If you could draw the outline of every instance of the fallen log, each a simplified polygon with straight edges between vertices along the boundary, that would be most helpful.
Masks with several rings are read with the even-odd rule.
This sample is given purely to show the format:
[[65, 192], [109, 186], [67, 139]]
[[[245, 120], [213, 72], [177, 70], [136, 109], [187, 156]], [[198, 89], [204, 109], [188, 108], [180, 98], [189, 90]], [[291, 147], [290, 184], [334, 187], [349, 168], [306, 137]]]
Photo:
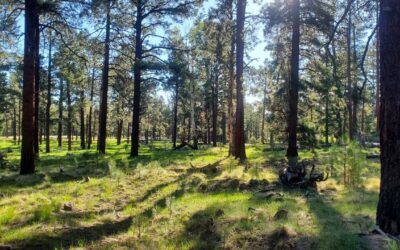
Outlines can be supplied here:
[[[279, 174], [279, 179], [282, 184], [289, 187], [293, 188], [297, 188], [316, 187], [316, 182], [320, 182], [328, 180], [329, 175], [322, 172], [315, 172], [315, 160], [311, 163], [308, 161], [302, 161], [296, 164], [287, 167], [281, 170]], [[307, 175], [307, 166], [312, 165], [311, 171]]]

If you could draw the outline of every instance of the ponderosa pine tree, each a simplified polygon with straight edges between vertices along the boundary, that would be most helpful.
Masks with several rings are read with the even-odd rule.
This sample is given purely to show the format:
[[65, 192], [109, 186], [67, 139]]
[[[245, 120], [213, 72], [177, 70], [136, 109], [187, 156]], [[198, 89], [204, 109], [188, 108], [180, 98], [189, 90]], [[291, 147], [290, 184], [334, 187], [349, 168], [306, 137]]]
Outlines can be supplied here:
[[244, 57], [244, 30], [245, 16], [246, 4], [247, 0], [238, 0], [237, 7], [237, 13], [236, 40], [236, 103], [236, 117], [233, 132], [234, 130], [234, 137], [233, 156], [239, 159], [242, 163], [246, 158], [245, 145], [244, 122], [244, 107], [243, 84], [243, 79]]
[[31, 174], [35, 172], [34, 132], [35, 114], [35, 85], [37, 80], [35, 71], [36, 69], [36, 61], [38, 48], [39, 24], [38, 4], [36, 0], [25, 0], [25, 27], [24, 50], [23, 82], [23, 98], [22, 131], [21, 159], [20, 164], [20, 174]]
[[100, 153], [105, 154], [106, 150], [107, 125], [108, 96], [109, 66], [110, 44], [110, 33], [111, 19], [110, 15], [111, 7], [111, 0], [106, 0], [106, 30], [103, 66], [102, 77], [101, 91], [100, 98], [99, 127], [98, 143], [97, 148]]
[[400, 107], [399, 103], [400, 89], [400, 49], [399, 45], [400, 41], [400, 1], [396, 0], [380, 0], [380, 7], [379, 31], [380, 49], [380, 88], [381, 92], [380, 115], [381, 166], [381, 182], [379, 200], [377, 211], [377, 223], [384, 232], [395, 234], [400, 234], [400, 191], [399, 187], [400, 173], [400, 149], [399, 145], [400, 137]]
[[292, 38], [291, 45], [292, 43], [290, 66], [291, 66], [290, 73], [290, 78], [288, 100], [289, 104], [288, 123], [288, 147], [286, 156], [290, 158], [298, 156], [297, 141], [298, 115], [299, 84], [299, 70], [300, 48], [300, 0], [294, 0], [292, 3]]
[[50, 127], [51, 119], [50, 115], [51, 101], [51, 94], [52, 76], [51, 78], [52, 70], [52, 42], [53, 44], [51, 30], [49, 33], [49, 41], [48, 39], [49, 44], [48, 55], [47, 84], [47, 93], [46, 114], [45, 132], [46, 142], [46, 153], [50, 153]]

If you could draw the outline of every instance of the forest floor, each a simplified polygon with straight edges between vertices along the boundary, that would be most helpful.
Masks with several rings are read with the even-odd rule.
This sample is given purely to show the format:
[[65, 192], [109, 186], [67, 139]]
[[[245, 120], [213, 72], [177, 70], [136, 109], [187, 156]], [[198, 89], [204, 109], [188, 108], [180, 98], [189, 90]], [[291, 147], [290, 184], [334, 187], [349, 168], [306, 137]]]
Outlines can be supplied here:
[[[10, 140], [0, 138], [0, 151], [10, 151], [7, 155], [8, 164], [0, 170], [0, 245], [6, 245], [19, 249], [221, 249], [369, 249], [359, 234], [370, 232], [374, 225], [379, 186], [379, 160], [367, 161], [362, 176], [363, 184], [358, 188], [345, 187], [341, 182], [340, 173], [319, 184], [317, 190], [288, 190], [277, 187], [273, 192], [261, 193], [256, 191], [262, 186], [270, 186], [277, 181], [278, 172], [285, 164], [285, 151], [271, 150], [265, 145], [247, 145], [247, 162], [242, 165], [227, 156], [227, 148], [202, 146], [198, 151], [186, 150], [172, 151], [170, 143], [158, 142], [141, 146], [139, 158], [128, 158], [130, 147], [124, 143], [118, 147], [114, 141], [109, 142], [106, 156], [98, 156], [94, 150], [79, 150], [78, 141], [74, 142], [73, 151], [67, 152], [65, 146], [61, 149], [52, 141], [52, 152], [48, 154], [41, 152], [36, 174], [31, 176], [18, 176], [19, 148]], [[305, 149], [300, 152], [300, 159], [322, 158], [330, 153], [330, 149], [319, 149], [314, 153]], [[317, 168], [324, 169], [324, 164], [320, 163]], [[395, 249], [393, 245], [388, 243], [387, 248]], [[281, 210], [280, 216], [274, 216]]]

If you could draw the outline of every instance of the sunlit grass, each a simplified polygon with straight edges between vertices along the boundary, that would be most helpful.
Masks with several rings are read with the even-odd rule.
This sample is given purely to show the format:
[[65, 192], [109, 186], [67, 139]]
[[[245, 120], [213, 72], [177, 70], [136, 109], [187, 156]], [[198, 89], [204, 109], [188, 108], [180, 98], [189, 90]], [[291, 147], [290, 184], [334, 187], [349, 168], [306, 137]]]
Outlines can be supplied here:
[[[265, 241], [279, 227], [296, 233], [293, 240], [302, 238], [310, 249], [357, 249], [361, 243], [357, 233], [366, 232], [373, 226], [379, 185], [379, 162], [369, 160], [363, 175], [363, 184], [357, 188], [344, 187], [339, 169], [328, 181], [319, 184], [318, 193], [308, 190], [277, 190], [284, 195], [281, 199], [259, 198], [253, 191], [225, 190], [210, 193], [200, 192], [197, 187], [219, 180], [237, 179], [245, 183], [252, 179], [276, 181], [279, 168], [274, 162], [279, 161], [285, 162], [285, 151], [270, 151], [266, 145], [247, 145], [247, 162], [243, 164], [227, 156], [227, 147], [212, 147], [202, 145], [199, 151], [186, 150], [174, 151], [168, 142], [153, 142], [151, 146], [141, 145], [139, 158], [129, 158], [129, 144], [116, 145], [115, 140], [109, 139], [106, 155], [100, 156], [95, 152], [96, 144], [89, 150], [79, 150], [79, 141], [74, 141], [73, 150], [68, 153], [65, 142], [62, 149], [58, 148], [56, 141], [52, 140], [52, 153], [40, 152], [40, 159], [37, 163], [37, 175], [18, 176], [19, 148], [10, 140], [0, 138], [0, 151], [11, 149], [7, 156], [10, 168], [0, 170], [0, 244], [9, 244], [21, 247], [35, 245], [44, 248], [73, 248], [112, 249], [116, 248], [155, 249], [189, 249], [217, 247], [236, 249], [252, 249], [255, 243]], [[322, 158], [330, 153], [329, 149], [301, 150], [300, 159]], [[199, 169], [219, 161], [219, 173], [211, 174], [187, 170], [194, 168]], [[210, 239], [208, 244], [195, 229], [208, 222], [213, 235], [205, 235]], [[274, 220], [275, 213], [281, 209], [289, 211], [288, 218], [283, 220]], [[63, 206], [67, 201], [73, 204], [73, 211], [64, 211]], [[322, 161], [317, 165], [321, 170], [329, 167], [327, 162]]]

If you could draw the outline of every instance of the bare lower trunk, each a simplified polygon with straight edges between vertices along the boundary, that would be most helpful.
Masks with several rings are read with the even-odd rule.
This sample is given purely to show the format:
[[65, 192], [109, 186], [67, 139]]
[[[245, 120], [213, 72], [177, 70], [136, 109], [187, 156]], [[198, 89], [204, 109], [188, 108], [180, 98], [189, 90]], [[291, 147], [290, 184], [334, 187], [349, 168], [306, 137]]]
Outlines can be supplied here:
[[380, 128], [381, 162], [381, 182], [379, 200], [377, 211], [377, 223], [383, 231], [395, 235], [400, 234], [400, 191], [399, 187], [400, 171], [400, 149], [399, 145], [400, 137], [400, 107], [399, 103], [400, 89], [400, 10], [400, 1], [396, 0], [380, 0], [380, 22], [379, 26], [380, 52], [380, 68], [381, 72], [380, 79], [381, 90], [380, 109]]
[[80, 135], [81, 149], [85, 149], [86, 148], [85, 137], [85, 121], [84, 104], [84, 91], [81, 91], [81, 96], [80, 113]]
[[136, 7], [137, 5], [135, 28], [135, 52], [134, 75], [134, 98], [133, 107], [132, 122], [131, 151], [130, 156], [134, 157], [138, 156], [139, 144], [140, 115], [141, 99], [141, 81], [142, 83], [141, 75], [141, 71], [142, 67], [141, 65], [143, 54], [142, 38], [143, 5], [142, 0], [137, 0]]
[[63, 82], [61, 78], [60, 80], [60, 85], [59, 106], [59, 110], [58, 127], [58, 147], [62, 148], [62, 143], [63, 125], [63, 89]]
[[45, 129], [46, 137], [46, 153], [50, 153], [50, 125], [51, 119], [50, 115], [51, 101], [51, 72], [52, 68], [51, 61], [52, 40], [51, 34], [50, 32], [49, 39], [49, 45], [48, 64], [48, 72], [47, 78], [48, 76], [47, 83], [47, 94], [46, 113], [46, 125]]
[[24, 50], [23, 82], [23, 104], [22, 127], [22, 140], [21, 151], [20, 170], [20, 174], [31, 174], [35, 172], [35, 154], [34, 145], [35, 117], [35, 87], [37, 80], [35, 70], [38, 65], [35, 65], [38, 51], [39, 21], [39, 16], [37, 11], [38, 5], [36, 0], [25, 0], [25, 27]]
[[298, 105], [299, 79], [299, 75], [300, 35], [300, 5], [299, 0], [294, 0], [293, 4], [292, 19], [292, 40], [291, 63], [290, 83], [289, 88], [289, 106], [288, 129], [288, 142], [287, 157], [291, 158], [295, 158], [298, 156], [297, 141], [298, 112]]
[[243, 82], [243, 77], [244, 55], [244, 26], [245, 18], [246, 0], [238, 0], [237, 7], [237, 18], [236, 41], [236, 46], [237, 50], [236, 57], [236, 98], [237, 102], [236, 109], [236, 120], [234, 130], [234, 149], [233, 156], [238, 159], [242, 162], [246, 160], [245, 145], [244, 122], [244, 109]]
[[72, 113], [71, 96], [70, 83], [71, 82], [67, 81], [66, 91], [67, 99], [67, 113], [68, 111], [67, 118], [67, 131], [68, 147], [68, 151], [71, 151], [72, 149]]
[[99, 128], [98, 145], [97, 145], [99, 153], [105, 154], [106, 150], [107, 125], [107, 119], [108, 97], [108, 89], [109, 67], [109, 63], [110, 41], [110, 29], [111, 23], [110, 16], [111, 0], [108, 0], [106, 10], [107, 14], [106, 19], [106, 35], [105, 40], [104, 59], [103, 70], [102, 74], [101, 97], [100, 107], [99, 114]]

